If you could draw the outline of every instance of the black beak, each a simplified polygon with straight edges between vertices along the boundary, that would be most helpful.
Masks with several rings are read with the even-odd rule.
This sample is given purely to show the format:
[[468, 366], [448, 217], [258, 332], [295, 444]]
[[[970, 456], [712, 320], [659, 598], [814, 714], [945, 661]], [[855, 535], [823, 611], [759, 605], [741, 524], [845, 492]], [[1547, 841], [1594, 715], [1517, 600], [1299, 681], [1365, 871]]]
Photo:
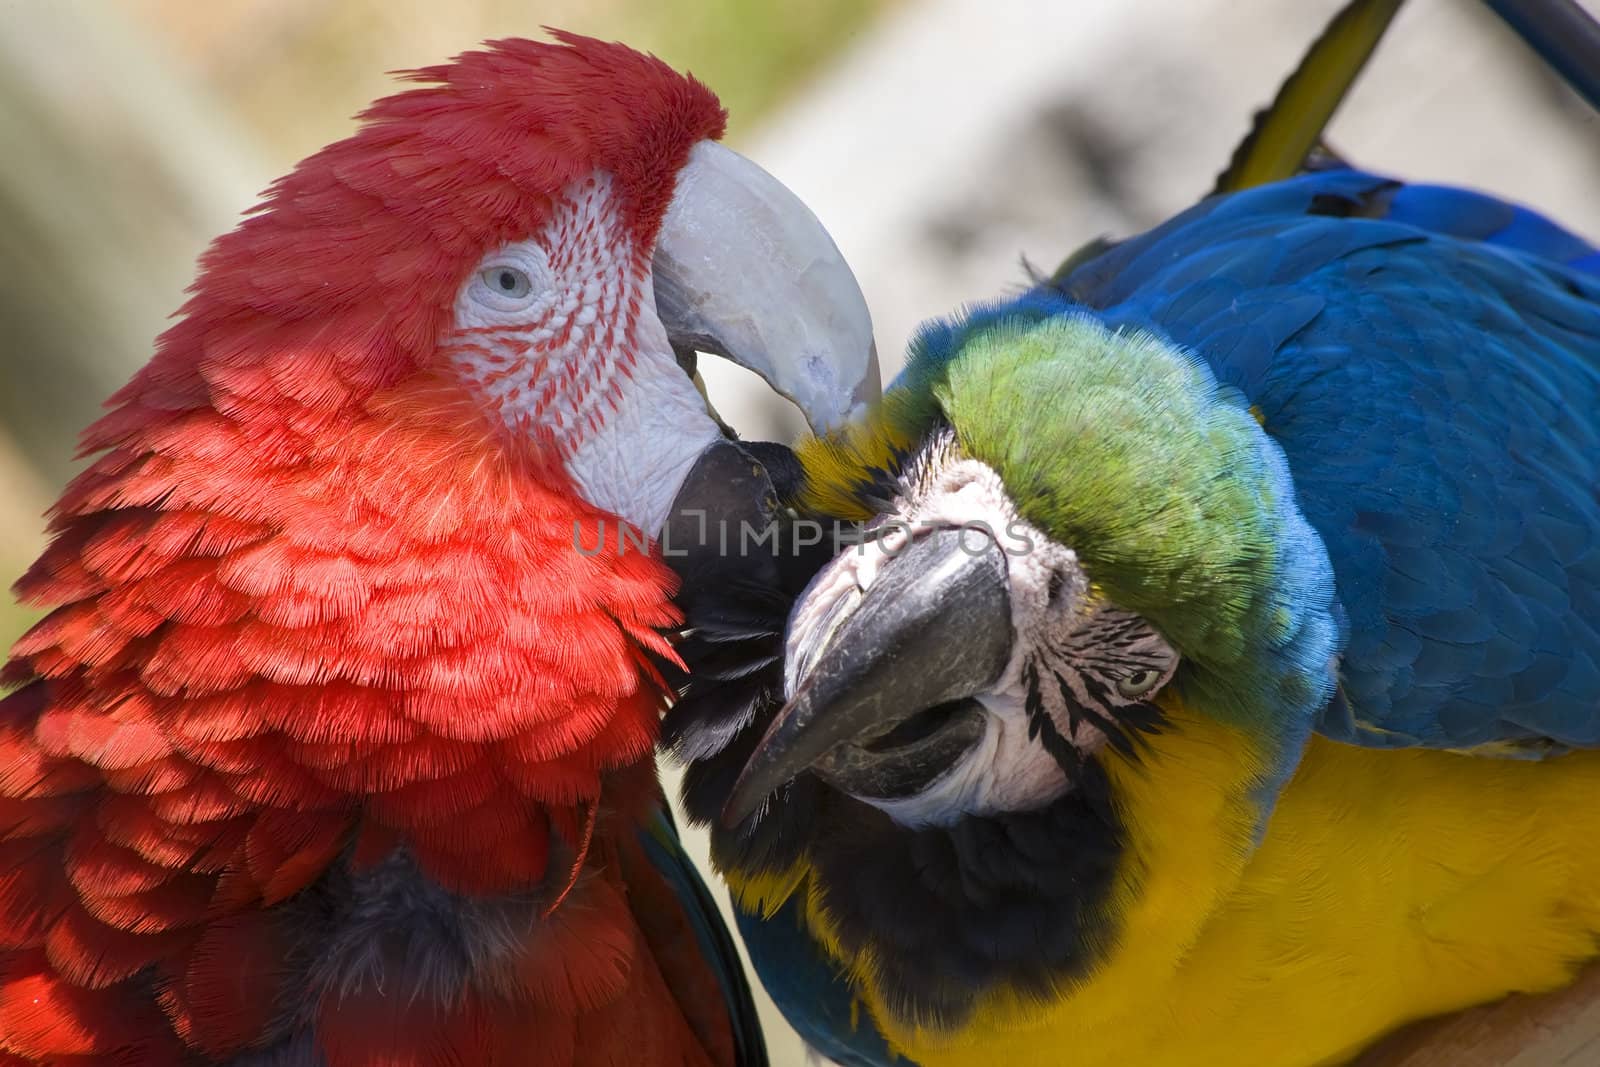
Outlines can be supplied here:
[[[1009, 663], [1013, 642], [1006, 556], [994, 539], [974, 528], [937, 530], [920, 535], [881, 567], [865, 596], [841, 596], [806, 633], [791, 634], [790, 647], [802, 649], [792, 700], [781, 710], [746, 765], [722, 813], [724, 824], [735, 825], [756, 811], [773, 792], [805, 770], [814, 769], [840, 788], [857, 796], [897, 796], [920, 790], [983, 737], [984, 713], [972, 698], [994, 684]], [[807, 603], [828, 585], [828, 573], [849, 563], [843, 556], [820, 575], [790, 618], [805, 619]], [[854, 551], [881, 551], [871, 542]]]

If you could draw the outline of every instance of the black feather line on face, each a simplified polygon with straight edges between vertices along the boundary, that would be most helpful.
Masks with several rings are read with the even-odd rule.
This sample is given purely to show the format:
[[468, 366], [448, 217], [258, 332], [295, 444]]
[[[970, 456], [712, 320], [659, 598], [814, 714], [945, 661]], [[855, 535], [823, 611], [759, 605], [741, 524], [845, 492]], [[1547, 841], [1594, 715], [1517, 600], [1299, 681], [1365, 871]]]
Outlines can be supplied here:
[[[1084, 672], [1078, 675], [1100, 707], [1080, 700], [1062, 671], [1051, 670], [1052, 675], [1068, 719], [1068, 732], [1076, 739], [1081, 725], [1086, 722], [1100, 732], [1118, 752], [1130, 758], [1138, 756], [1138, 737], [1159, 731], [1165, 718], [1155, 705], [1144, 703], [1118, 705], [1112, 700], [1109, 688], [1091, 672]], [[1071, 781], [1085, 756], [1072, 741], [1062, 735], [1045, 708], [1036, 662], [1030, 659], [1024, 666], [1025, 710], [1029, 723], [1029, 740], [1038, 739]]]
[[[1120, 723], [1111, 719], [1090, 703], [1077, 702], [1065, 680], [1058, 676], [1063, 692], [1063, 696], [1073, 702], [1078, 703], [1081, 710], [1106, 737], [1109, 743], [1126, 756], [1134, 755], [1134, 746], [1132, 738]], [[1092, 702], [1104, 707], [1112, 706], [1111, 689], [1092, 673], [1083, 671], [1079, 676]]]
[[[1026, 691], [1025, 710], [1028, 720], [1028, 735], [1030, 740], [1037, 740], [1055, 761], [1070, 782], [1076, 782], [1082, 771], [1083, 755], [1075, 744], [1062, 735], [1044, 705], [1037, 668], [1033, 660], [1028, 660], [1023, 669], [1023, 677]], [[1062, 678], [1057, 674], [1056, 679], [1067, 702], [1070, 730], [1076, 735], [1080, 715], [1083, 710], [1075, 699], [1070, 699], [1070, 691]]]

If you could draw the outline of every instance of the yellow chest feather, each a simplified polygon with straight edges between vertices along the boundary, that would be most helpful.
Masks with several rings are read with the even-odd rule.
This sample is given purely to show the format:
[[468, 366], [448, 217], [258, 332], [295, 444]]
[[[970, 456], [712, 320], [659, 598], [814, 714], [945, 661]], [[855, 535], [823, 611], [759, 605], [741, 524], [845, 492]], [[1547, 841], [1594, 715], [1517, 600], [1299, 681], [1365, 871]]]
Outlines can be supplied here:
[[1075, 1067], [1309, 1067], [1340, 1062], [1400, 1023], [1520, 991], [1543, 991], [1566, 983], [1576, 963], [1596, 954], [1600, 919], [1600, 751], [1530, 763], [1429, 751], [1360, 749], [1315, 738], [1279, 801], [1258, 849], [1240, 797], [1253, 770], [1243, 741], [1221, 726], [1180, 716], [1140, 762], [1109, 765], [1131, 839], [1118, 901], [1118, 942], [1089, 979], [1044, 1004], [1003, 994], [981, 999], [968, 1023], [955, 1033], [897, 1027], [880, 1012], [868, 981], [865, 999], [896, 1046], [925, 1067], [1068, 1065]]

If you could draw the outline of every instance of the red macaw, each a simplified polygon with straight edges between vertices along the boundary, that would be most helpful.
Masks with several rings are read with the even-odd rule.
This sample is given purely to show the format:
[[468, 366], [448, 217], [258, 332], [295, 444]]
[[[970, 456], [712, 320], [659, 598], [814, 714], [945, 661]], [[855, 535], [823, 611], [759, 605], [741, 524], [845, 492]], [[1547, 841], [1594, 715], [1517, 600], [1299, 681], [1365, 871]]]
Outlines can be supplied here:
[[212, 245], [179, 320], [83, 440], [92, 462], [54, 506], [51, 545], [15, 588], [23, 601], [52, 610], [13, 649], [0, 708], [0, 1065], [455, 1065], [760, 1063], [764, 1055], [730, 945], [666, 818], [652, 759], [675, 580], [658, 555], [605, 528], [657, 535], [700, 458], [730, 445], [673, 350], [716, 349], [755, 369], [823, 426], [840, 422], [877, 390], [869, 323], [858, 288], [818, 221], [766, 172], [717, 144], [725, 113], [705, 86], [623, 46], [558, 34], [559, 44], [506, 40], [410, 76], [422, 85], [377, 102], [354, 135], [301, 162], [238, 228]]

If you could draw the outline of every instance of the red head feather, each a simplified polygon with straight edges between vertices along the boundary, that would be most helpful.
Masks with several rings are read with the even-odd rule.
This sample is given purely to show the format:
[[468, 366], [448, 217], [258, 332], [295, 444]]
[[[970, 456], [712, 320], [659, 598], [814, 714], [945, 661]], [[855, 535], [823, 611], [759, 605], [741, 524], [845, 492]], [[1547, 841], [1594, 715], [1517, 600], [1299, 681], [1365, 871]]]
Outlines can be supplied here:
[[[130, 1062], [178, 1063], [177, 1042], [222, 1057], [258, 1041], [291, 984], [313, 982], [289, 961], [318, 947], [289, 944], [271, 909], [313, 884], [341, 856], [358, 868], [405, 850], [424, 876], [445, 890], [554, 900], [577, 873], [610, 776], [638, 767], [644, 785], [605, 800], [611, 810], [652, 796], [648, 763], [662, 694], [646, 652], [668, 653], [656, 630], [673, 622], [668, 572], [640, 550], [575, 551], [575, 525], [598, 518], [558, 473], [507, 453], [471, 398], [436, 363], [462, 278], [488, 249], [538, 232], [554, 198], [583, 175], [605, 169], [635, 245], [646, 253], [690, 146], [721, 131], [724, 114], [705, 87], [621, 46], [561, 35], [562, 45], [507, 40], [412, 76], [427, 85], [376, 103], [357, 134], [314, 155], [275, 185], [255, 215], [209, 250], [182, 318], [84, 441], [98, 457], [55, 507], [52, 545], [16, 588], [22, 600], [54, 610], [16, 646], [3, 678], [21, 689], [0, 703], [0, 1049], [34, 1063], [123, 1049]], [[528, 984], [500, 1013], [525, 1030], [551, 998]]]
[[[647, 253], [673, 190], [672, 179], [697, 141], [721, 136], [726, 115], [710, 89], [653, 58], [616, 44], [556, 32], [561, 45], [512, 38], [407, 76], [426, 86], [383, 99], [363, 113], [360, 131], [306, 159], [273, 187], [248, 220], [209, 249], [181, 322], [162, 338], [156, 360], [113, 401], [135, 401], [144, 387], [182, 388], [206, 362], [247, 361], [262, 350], [313, 344], [341, 361], [341, 372], [377, 385], [429, 363], [464, 275], [486, 250], [539, 232], [554, 199], [581, 177], [601, 170], [613, 174], [619, 207], [637, 247]], [[90, 447], [103, 447], [106, 430], [91, 434]]]

